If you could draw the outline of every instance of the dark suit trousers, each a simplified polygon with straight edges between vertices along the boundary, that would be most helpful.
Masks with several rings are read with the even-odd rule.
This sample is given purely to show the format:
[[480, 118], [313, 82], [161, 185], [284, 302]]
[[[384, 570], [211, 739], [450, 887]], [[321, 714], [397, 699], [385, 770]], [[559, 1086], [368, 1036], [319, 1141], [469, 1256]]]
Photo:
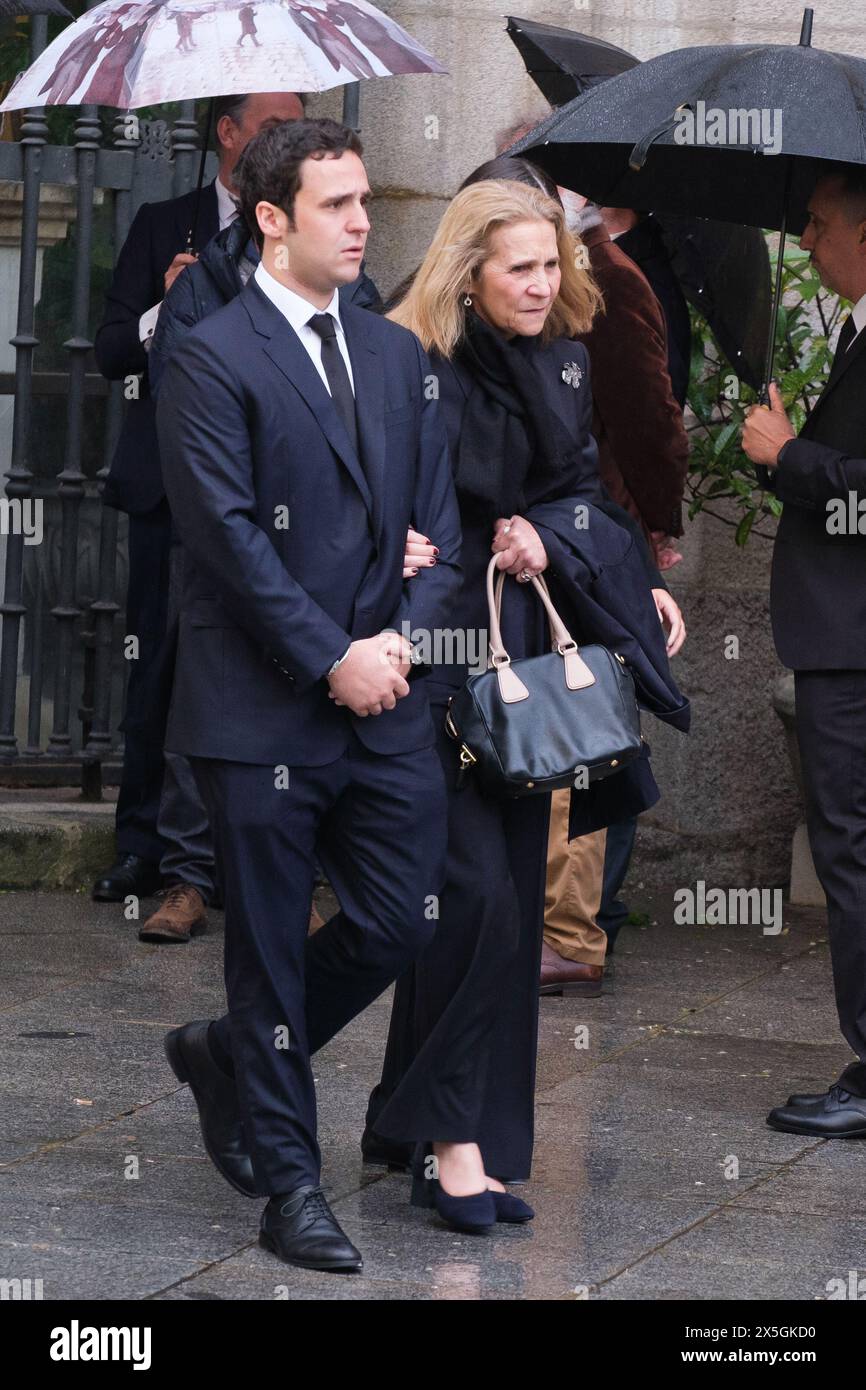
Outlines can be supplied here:
[[816, 870], [827, 898], [830, 944], [836, 999], [842, 1034], [861, 1061], [851, 1064], [842, 1075], [843, 1084], [855, 1094], [866, 1097], [866, 670], [795, 671], [797, 733], [805, 787], [807, 826]]
[[165, 714], [155, 698], [154, 672], [164, 644], [167, 624], [171, 538], [171, 518], [165, 499], [154, 511], [129, 517], [128, 542], [129, 572], [125, 632], [139, 637], [138, 659], [130, 661], [123, 722], [121, 726], [125, 739], [123, 768], [116, 813], [116, 840], [118, 852], [134, 854], [158, 863], [166, 845], [156, 829], [163, 782], [163, 745]]
[[122, 728], [125, 736], [124, 761], [116, 815], [116, 840], [118, 853], [133, 853], [158, 864], [167, 883], [183, 882], [198, 887], [207, 903], [214, 892], [213, 848], [206, 813], [187, 760], [178, 754], [164, 754], [165, 728], [171, 681], [165, 677], [172, 667], [182, 574], [182, 550], [176, 539], [172, 543], [172, 524], [167, 501], [144, 515], [130, 515], [128, 534], [129, 574], [125, 633], [139, 636], [139, 656], [130, 666]]
[[[441, 766], [434, 748], [389, 756], [370, 753], [352, 732], [346, 753], [327, 766], [288, 768], [287, 786], [278, 787], [279, 768], [196, 758], [190, 760], [211, 817], [225, 884], [225, 977], [229, 1013], [215, 1024], [218, 1041], [232, 1057], [243, 1121], [257, 1183], [262, 1193], [281, 1194], [320, 1180], [320, 1154], [317, 1142], [315, 1090], [309, 1058], [401, 974], [431, 939], [437, 925], [432, 898], [439, 893], [444, 872], [446, 833], [445, 787]], [[311, 937], [307, 934], [317, 854], [341, 905], [341, 910]]]

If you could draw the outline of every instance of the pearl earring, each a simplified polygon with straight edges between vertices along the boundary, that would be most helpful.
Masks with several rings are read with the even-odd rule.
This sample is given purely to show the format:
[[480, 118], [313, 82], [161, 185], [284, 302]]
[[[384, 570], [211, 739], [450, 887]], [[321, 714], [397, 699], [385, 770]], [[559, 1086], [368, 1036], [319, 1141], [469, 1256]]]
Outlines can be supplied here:
[[472, 307], [472, 299], [470, 295], [466, 294], [463, 301], [465, 307]]

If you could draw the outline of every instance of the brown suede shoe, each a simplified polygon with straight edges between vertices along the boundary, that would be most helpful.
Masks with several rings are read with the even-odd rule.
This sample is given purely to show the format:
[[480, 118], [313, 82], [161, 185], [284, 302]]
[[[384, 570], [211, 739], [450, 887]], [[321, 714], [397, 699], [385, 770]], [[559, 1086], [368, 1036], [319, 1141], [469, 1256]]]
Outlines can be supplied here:
[[188, 942], [191, 936], [207, 931], [208, 922], [204, 900], [199, 890], [188, 884], [179, 883], [170, 887], [161, 894], [163, 901], [160, 907], [142, 925], [139, 932], [139, 941], [164, 944]]
[[596, 997], [602, 995], [603, 966], [590, 965], [563, 958], [543, 941], [539, 995], [577, 995], [585, 997]]

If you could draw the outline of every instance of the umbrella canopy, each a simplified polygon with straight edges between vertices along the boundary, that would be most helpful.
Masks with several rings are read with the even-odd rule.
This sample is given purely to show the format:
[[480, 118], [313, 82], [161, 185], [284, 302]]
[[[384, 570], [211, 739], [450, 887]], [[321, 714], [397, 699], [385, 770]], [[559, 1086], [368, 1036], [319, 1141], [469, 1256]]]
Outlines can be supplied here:
[[807, 203], [822, 168], [830, 163], [866, 164], [862, 113], [866, 107], [866, 60], [811, 48], [812, 9], [805, 10], [799, 45], [730, 45], [679, 50], [657, 57], [583, 94], [539, 124], [509, 150], [512, 155], [529, 153], [558, 183], [584, 193], [604, 205], [693, 215], [781, 231], [773, 312], [766, 350], [764, 392], [773, 372], [776, 313], [780, 305], [784, 244], [788, 226], [800, 233], [808, 220]]
[[9, 17], [43, 15], [63, 17], [71, 20], [73, 17], [69, 10], [58, 0], [0, 0], [0, 17]]
[[[681, 292], [704, 315], [726, 356], [748, 384], [757, 390], [761, 383], [765, 345], [770, 327], [769, 257], [765, 241], [759, 230], [723, 222], [656, 212], [655, 219]], [[640, 64], [635, 56], [602, 40], [559, 27], [508, 17], [507, 33], [517, 47], [534, 82], [553, 105], [563, 105], [584, 92]], [[622, 242], [627, 252], [634, 236]]]
[[639, 60], [629, 53], [603, 40], [563, 28], [508, 16], [506, 31], [523, 58], [527, 71], [552, 106], [561, 106], [586, 90], [637, 65]]
[[320, 91], [361, 78], [420, 72], [444, 73], [446, 69], [396, 22], [364, 0], [105, 0], [65, 29], [14, 84], [0, 110], [55, 104], [96, 104], [128, 109], [215, 94], [226, 95], [267, 91]]
[[543, 121], [508, 152], [529, 154], [563, 186], [574, 188], [605, 205], [693, 215], [765, 228], [802, 230], [807, 220], [806, 207], [821, 161], [866, 162], [863, 115], [866, 104], [866, 60], [821, 50], [802, 42], [798, 45], [739, 45], [696, 47], [662, 54], [586, 92]]

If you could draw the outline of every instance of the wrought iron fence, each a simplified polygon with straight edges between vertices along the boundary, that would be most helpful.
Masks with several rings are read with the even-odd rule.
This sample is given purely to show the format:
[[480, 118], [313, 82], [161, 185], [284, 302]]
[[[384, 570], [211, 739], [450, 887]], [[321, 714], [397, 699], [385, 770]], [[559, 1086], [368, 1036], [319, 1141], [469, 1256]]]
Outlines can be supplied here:
[[[21, 194], [20, 238], [14, 372], [0, 373], [0, 399], [13, 397], [14, 411], [3, 511], [5, 560], [0, 657], [0, 784], [58, 784], [81, 779], [84, 794], [98, 798], [103, 780], [117, 781], [120, 752], [115, 730], [123, 700], [125, 672], [121, 624], [126, 572], [125, 519], [100, 500], [122, 419], [124, 383], [103, 381], [92, 359], [93, 331], [102, 307], [91, 298], [95, 207], [108, 214], [114, 256], [122, 245], [133, 215], [142, 202], [177, 196], [194, 185], [200, 153], [194, 102], [185, 102], [173, 123], [137, 120], [131, 113], [113, 112], [109, 138], [97, 107], [78, 107], [71, 146], [51, 145], [44, 108], [24, 112], [17, 142], [0, 142], [0, 183]], [[60, 286], [59, 321], [69, 325], [62, 343], [66, 370], [39, 370], [41, 354], [50, 358], [61, 344], [38, 337], [40, 212], [44, 217], [46, 192], [59, 186], [74, 189], [75, 209], [69, 237], [72, 255], [68, 286]], [[46, 47], [46, 19], [31, 20], [31, 61]], [[41, 540], [25, 533], [24, 517], [41, 516]], [[51, 432], [45, 425], [60, 412], [63, 420]]]

